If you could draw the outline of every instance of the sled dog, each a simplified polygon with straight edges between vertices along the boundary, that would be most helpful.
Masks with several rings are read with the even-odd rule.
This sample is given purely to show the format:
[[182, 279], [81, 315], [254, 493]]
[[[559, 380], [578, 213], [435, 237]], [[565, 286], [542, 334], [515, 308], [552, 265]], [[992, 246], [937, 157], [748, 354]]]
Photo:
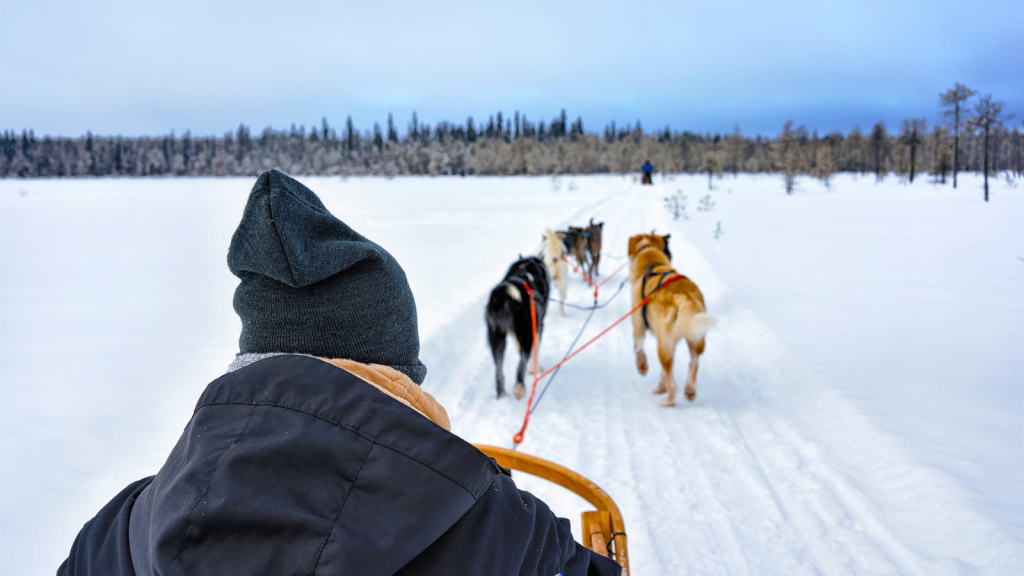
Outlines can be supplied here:
[[568, 252], [572, 254], [583, 272], [592, 279], [598, 274], [598, 266], [600, 258], [603, 222], [595, 224], [592, 217], [587, 227], [580, 227], [570, 226], [566, 232], [564, 241]]
[[[648, 362], [643, 346], [647, 331], [652, 332], [657, 341], [658, 355], [663, 371], [655, 394], [669, 393], [660, 405], [667, 407], [674, 406], [677, 387], [673, 374], [674, 353], [679, 340], [686, 340], [690, 355], [689, 369], [685, 387], [686, 400], [693, 401], [696, 395], [695, 385], [699, 358], [705, 348], [705, 332], [715, 324], [715, 319], [707, 314], [702, 294], [695, 284], [672, 268], [664, 252], [665, 238], [655, 234], [643, 234], [630, 237], [628, 245], [633, 307], [654, 293], [649, 303], [632, 314], [637, 371], [644, 376], [648, 370]], [[668, 281], [672, 282], [659, 290]]]
[[[525, 395], [524, 377], [531, 355], [536, 355], [541, 338], [549, 294], [549, 281], [547, 269], [541, 259], [536, 257], [521, 258], [511, 265], [504, 278], [491, 292], [485, 313], [485, 319], [488, 330], [488, 340], [495, 365], [497, 398], [505, 396], [503, 362], [508, 333], [513, 334], [519, 349], [520, 358], [516, 374], [516, 383], [512, 393], [518, 401]], [[526, 286], [533, 291], [537, 330], [537, 345], [534, 346], [529, 293]]]
[[586, 254], [587, 240], [585, 236], [585, 229], [581, 227], [571, 226], [567, 229], [565, 241], [568, 252], [575, 259], [580, 270], [586, 272]]
[[602, 244], [603, 222], [595, 224], [592, 217], [585, 231], [587, 242], [586, 248], [589, 262], [588, 274], [593, 280], [599, 273], [598, 268], [601, 252]]
[[563, 240], [549, 228], [545, 230], [540, 256], [546, 267], [551, 281], [557, 285], [561, 299], [560, 306], [561, 315], [565, 316], [564, 303], [566, 296], [568, 268], [565, 260], [566, 254]]

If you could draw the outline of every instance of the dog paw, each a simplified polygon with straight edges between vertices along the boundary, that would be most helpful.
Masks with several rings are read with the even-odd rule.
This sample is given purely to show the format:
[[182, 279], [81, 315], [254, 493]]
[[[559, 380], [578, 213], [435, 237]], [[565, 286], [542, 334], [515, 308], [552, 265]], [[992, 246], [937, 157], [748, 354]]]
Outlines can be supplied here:
[[660, 401], [660, 406], [668, 408], [669, 407], [674, 407], [676, 404], [674, 399], [666, 398], [666, 399], [661, 402]]
[[646, 356], [643, 352], [637, 354], [636, 360], [636, 364], [638, 372], [641, 376], [645, 376], [648, 370], [648, 364]]
[[658, 395], [663, 394], [667, 392], [667, 388], [662, 384], [659, 384], [653, 391], [652, 389], [652, 394]]
[[696, 396], [696, 392], [695, 388], [687, 386], [685, 389], [685, 395], [688, 401], [693, 402]]
[[525, 385], [521, 383], [517, 383], [514, 388], [512, 392], [513, 397], [518, 401], [522, 399], [525, 395]]

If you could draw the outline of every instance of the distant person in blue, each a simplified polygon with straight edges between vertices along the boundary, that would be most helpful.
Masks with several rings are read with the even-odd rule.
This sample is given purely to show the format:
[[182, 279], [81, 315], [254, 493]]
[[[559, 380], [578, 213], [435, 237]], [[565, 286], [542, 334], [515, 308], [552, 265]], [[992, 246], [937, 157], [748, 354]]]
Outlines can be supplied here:
[[648, 159], [646, 160], [642, 167], [642, 184], [653, 184], [652, 179], [653, 170], [653, 166]]

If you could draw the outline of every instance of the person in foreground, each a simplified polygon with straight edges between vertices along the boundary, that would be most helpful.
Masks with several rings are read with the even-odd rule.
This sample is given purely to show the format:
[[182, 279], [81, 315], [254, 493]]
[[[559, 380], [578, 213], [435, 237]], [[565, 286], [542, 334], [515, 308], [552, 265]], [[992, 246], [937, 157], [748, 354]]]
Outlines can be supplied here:
[[81, 529], [58, 576], [207, 574], [332, 575], [619, 575], [618, 565], [573, 541], [567, 520], [557, 518], [543, 502], [517, 489], [508, 472], [452, 432], [445, 409], [419, 387], [427, 372], [420, 360], [415, 302], [402, 269], [390, 254], [331, 215], [312, 191], [279, 171], [263, 172], [253, 189], [228, 251], [228, 266], [241, 281], [234, 295], [234, 307], [242, 321], [240, 352], [225, 375], [208, 385], [179, 441], [157, 474], [130, 484]]

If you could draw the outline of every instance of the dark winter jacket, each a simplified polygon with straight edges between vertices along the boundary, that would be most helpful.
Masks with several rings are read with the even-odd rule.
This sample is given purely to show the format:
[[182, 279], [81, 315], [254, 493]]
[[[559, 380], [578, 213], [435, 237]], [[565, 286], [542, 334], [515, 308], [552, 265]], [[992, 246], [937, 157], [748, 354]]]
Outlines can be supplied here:
[[128, 486], [83, 527], [58, 575], [153, 575], [312, 574], [364, 576], [470, 574], [565, 576], [619, 574], [618, 566], [577, 544], [570, 534], [568, 521], [556, 518], [544, 503], [516, 488], [510, 476], [474, 447], [346, 371], [311, 357], [288, 355], [266, 359], [219, 378], [208, 386], [180, 439], [158, 474]]

